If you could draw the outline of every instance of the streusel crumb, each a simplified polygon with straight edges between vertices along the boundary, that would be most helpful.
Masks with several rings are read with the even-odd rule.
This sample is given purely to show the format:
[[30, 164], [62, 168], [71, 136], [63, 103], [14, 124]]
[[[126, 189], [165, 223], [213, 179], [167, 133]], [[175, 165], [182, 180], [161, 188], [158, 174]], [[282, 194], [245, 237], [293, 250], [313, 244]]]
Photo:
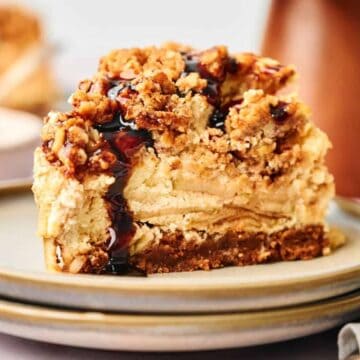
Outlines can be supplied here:
[[[223, 109], [224, 125], [222, 130], [216, 130], [221, 140], [213, 141], [214, 149], [231, 150], [235, 147], [241, 153], [240, 145], [234, 145], [240, 131], [236, 123], [242, 118], [237, 115], [247, 89], [262, 89], [264, 94], [272, 94], [285, 85], [295, 75], [292, 66], [283, 66], [271, 59], [262, 58], [252, 54], [230, 55], [224, 46], [215, 47], [200, 52], [190, 47], [174, 44], [167, 44], [159, 48], [154, 47], [114, 50], [101, 59], [98, 73], [91, 79], [80, 82], [79, 87], [69, 100], [73, 107], [71, 113], [55, 115], [56, 120], [46, 120], [43, 132], [43, 138], [48, 160], [62, 165], [68, 174], [77, 174], [86, 163], [90, 163], [92, 168], [108, 170], [113, 161], [107, 161], [108, 155], [101, 156], [106, 147], [102, 146], [102, 136], [97, 131], [97, 126], [110, 124], [117, 114], [121, 114], [123, 124], [152, 132], [154, 138], [158, 139], [156, 146], [159, 151], [182, 152], [186, 143], [194, 140], [194, 133], [201, 133], [209, 125], [208, 120], [215, 108]], [[74, 121], [78, 123], [72, 130]], [[243, 112], [249, 111], [247, 105]], [[80, 130], [86, 132], [86, 137]], [[267, 148], [271, 150], [271, 143]], [[99, 160], [98, 166], [94, 165]]]

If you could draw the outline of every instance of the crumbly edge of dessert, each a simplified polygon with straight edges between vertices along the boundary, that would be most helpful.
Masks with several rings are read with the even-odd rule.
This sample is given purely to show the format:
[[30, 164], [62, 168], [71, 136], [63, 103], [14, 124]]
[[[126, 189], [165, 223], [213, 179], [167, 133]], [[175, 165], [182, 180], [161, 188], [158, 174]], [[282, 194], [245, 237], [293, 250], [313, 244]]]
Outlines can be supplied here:
[[38, 234], [43, 238], [47, 268], [56, 271], [66, 271], [74, 273], [83, 272], [97, 272], [102, 270], [104, 265], [108, 259], [107, 246], [109, 236], [108, 229], [111, 224], [104, 196], [109, 187], [114, 181], [113, 177], [107, 175], [91, 176], [84, 178], [81, 183], [76, 179], [68, 178], [57, 168], [49, 164], [40, 148], [35, 151], [34, 179], [33, 190], [39, 211]]
[[[111, 223], [108, 204], [104, 197], [113, 180], [112, 169], [117, 159], [100, 132], [113, 121], [114, 117], [120, 110], [125, 124], [150, 131], [154, 138], [156, 152], [172, 155], [184, 151], [189, 140], [193, 141], [204, 129], [209, 115], [215, 111], [210, 92], [214, 79], [221, 79], [221, 103], [230, 104], [224, 130], [209, 128], [210, 137], [219, 139], [216, 144], [212, 143], [212, 152], [226, 154], [229, 150], [220, 150], [229, 142], [228, 137], [234, 135], [231, 140], [241, 155], [250, 142], [243, 148], [237, 142], [241, 136], [249, 137], [265, 124], [250, 121], [239, 131], [238, 127], [243, 103], [263, 102], [263, 110], [274, 109], [266, 116], [281, 121], [285, 112], [296, 113], [298, 107], [291, 104], [293, 100], [269, 95], [275, 93], [292, 79], [295, 73], [291, 66], [282, 66], [277, 61], [248, 54], [229, 56], [225, 47], [215, 47], [202, 52], [172, 44], [161, 48], [129, 49], [114, 51], [101, 60], [98, 74], [93, 79], [82, 81], [70, 100], [74, 109], [68, 113], [50, 113], [46, 119], [42, 133], [43, 145], [36, 156], [47, 162], [43, 166], [56, 169], [56, 177], [64, 176], [67, 190], [74, 184], [79, 187], [81, 196], [92, 199], [102, 208], [104, 223], [99, 225], [98, 233], [90, 232], [88, 228], [81, 226], [81, 216], [73, 209], [84, 204], [77, 203], [73, 208], [63, 201], [55, 202], [59, 207], [51, 205], [53, 211], [40, 203], [49, 205], [60, 191], [49, 187], [50, 202], [41, 198], [44, 187], [40, 180], [34, 184], [34, 190], [40, 210], [40, 221], [47, 225], [39, 227], [39, 233], [49, 245], [48, 258], [64, 271], [79, 272], [97, 272], [106, 262], [108, 255], [107, 244], [109, 240], [108, 228]], [[185, 71], [184, 51], [194, 55], [201, 66], [201, 72]], [[249, 169], [254, 157], [263, 155], [274, 145], [258, 146], [260, 139], [254, 139], [253, 148], [249, 153]], [[48, 232], [49, 223], [62, 224], [58, 233]], [[82, 213], [90, 219], [95, 215], [92, 208], [84, 206]], [[88, 182], [95, 184], [100, 178], [104, 180], [104, 184], [93, 185], [94, 189], [88, 191]], [[52, 177], [45, 173], [41, 176], [34, 174], [45, 182]], [[243, 115], [252, 120], [251, 106]], [[62, 228], [63, 221], [71, 222], [70, 229]], [[66, 256], [53, 256], [60, 249]], [[226, 72], [235, 65], [238, 70]], [[102, 190], [93, 194], [96, 187]], [[84, 240], [78, 241], [74, 234]], [[249, 101], [243, 98], [248, 93]], [[116, 83], [120, 79], [125, 85]], [[112, 88], [119, 92], [112, 94]]]

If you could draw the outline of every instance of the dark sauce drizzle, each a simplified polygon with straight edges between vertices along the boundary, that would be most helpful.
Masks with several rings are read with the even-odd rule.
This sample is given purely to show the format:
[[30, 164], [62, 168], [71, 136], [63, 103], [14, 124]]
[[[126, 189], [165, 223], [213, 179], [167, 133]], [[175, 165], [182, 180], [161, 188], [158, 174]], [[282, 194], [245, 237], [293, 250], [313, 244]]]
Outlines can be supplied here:
[[133, 92], [136, 92], [136, 90], [134, 86], [130, 83], [129, 83], [122, 81], [111, 81], [110, 86], [110, 88], [107, 94], [108, 97], [113, 100], [117, 100], [116, 99], [123, 90], [127, 89]]
[[270, 113], [272, 117], [276, 122], [281, 123], [285, 122], [289, 115], [286, 109], [287, 105], [289, 104], [285, 103], [287, 102], [281, 101], [276, 105], [270, 105]]
[[203, 78], [207, 80], [207, 86], [202, 90], [202, 94], [206, 96], [209, 103], [215, 107], [213, 112], [209, 119], [208, 126], [220, 129], [224, 131], [225, 129], [225, 120], [228, 114], [230, 106], [236, 105], [235, 103], [223, 105], [221, 103], [221, 86], [225, 78], [227, 73], [235, 74], [238, 70], [238, 64], [234, 58], [229, 58], [225, 67], [224, 74], [220, 78], [216, 78], [207, 72], [197, 56], [188, 54], [183, 54], [183, 58], [185, 62], [185, 69], [181, 76], [185, 76], [192, 72], [197, 72]]
[[[113, 227], [109, 229], [110, 235], [110, 239], [108, 244], [109, 260], [103, 271], [108, 274], [120, 274], [145, 275], [130, 267], [129, 260], [128, 246], [131, 239], [134, 234], [135, 230], [131, 213], [123, 196], [123, 191], [131, 172], [133, 155], [143, 146], [153, 146], [153, 140], [150, 133], [146, 130], [138, 129], [134, 121], [125, 121], [120, 111], [114, 117], [112, 121], [105, 124], [97, 125], [97, 129], [101, 132], [116, 156], [117, 160], [113, 168], [113, 174], [115, 178], [115, 182], [111, 185], [105, 197], [110, 207], [110, 214]], [[125, 83], [112, 83], [113, 87], [108, 92], [108, 97], [115, 100], [120, 93], [125, 89], [135, 90]]]
[[[104, 269], [104, 273], [117, 275], [124, 274], [145, 275], [129, 266], [129, 257], [128, 246], [134, 234], [135, 230], [132, 215], [128, 208], [127, 203], [123, 196], [123, 191], [131, 172], [133, 155], [143, 146], [149, 147], [153, 147], [153, 140], [151, 134], [146, 130], [138, 129], [135, 121], [131, 121], [125, 120], [119, 111], [110, 122], [96, 126], [97, 130], [102, 133], [117, 158], [113, 171], [115, 177], [115, 181], [110, 187], [106, 195], [106, 199], [110, 207], [110, 214], [113, 227], [109, 229], [110, 235], [108, 246], [109, 256], [109, 260]], [[207, 85], [202, 92], [207, 98], [208, 102], [213, 105], [215, 109], [209, 120], [209, 126], [224, 130], [225, 119], [228, 113], [229, 107], [235, 105], [235, 103], [229, 104], [222, 106], [220, 100], [221, 93], [220, 89], [227, 73], [234, 73], [239, 69], [235, 59], [229, 58], [223, 77], [221, 79], [217, 79], [210, 75], [201, 64], [197, 57], [184, 53], [185, 67], [182, 77], [191, 72], [198, 72], [202, 78], [207, 79]], [[113, 100], [118, 100], [122, 92], [136, 92], [136, 89], [132, 86], [130, 82], [123, 79], [118, 80], [110, 80], [110, 88], [106, 96]]]

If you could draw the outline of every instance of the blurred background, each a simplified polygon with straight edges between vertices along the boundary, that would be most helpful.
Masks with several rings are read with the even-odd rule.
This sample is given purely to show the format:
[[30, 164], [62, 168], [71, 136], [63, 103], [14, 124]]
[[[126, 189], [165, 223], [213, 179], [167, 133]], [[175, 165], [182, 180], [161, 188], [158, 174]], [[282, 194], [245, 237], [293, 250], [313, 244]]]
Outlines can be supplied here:
[[[99, 58], [113, 48], [159, 44], [171, 40], [190, 44], [195, 47], [204, 48], [220, 44], [228, 45], [231, 51], [255, 52], [276, 58], [282, 62], [295, 64], [300, 75], [299, 82], [292, 87], [313, 110], [313, 120], [328, 133], [335, 147], [328, 156], [329, 167], [336, 176], [337, 190], [339, 194], [352, 197], [360, 197], [360, 158], [356, 155], [360, 150], [360, 142], [357, 138], [360, 133], [360, 112], [356, 95], [360, 92], [360, 73], [358, 62], [360, 51], [360, 2], [356, 0], [251, 0], [224, 0], [220, 1], [192, 0], [173, 1], [157, 0], [118, 1], [114, 0], [91, 1], [85, 0], [9, 0], [0, 2], [4, 10], [8, 4], [19, 4], [18, 11], [0, 11], [0, 105], [23, 110], [42, 116], [51, 108], [64, 109], [66, 99], [75, 88], [79, 80], [90, 77], [95, 71]], [[30, 151], [24, 149], [12, 166], [5, 169], [6, 150], [10, 151], [9, 137], [17, 137], [14, 131], [9, 136], [8, 127], [0, 112], [0, 179], [6, 177], [23, 177], [31, 172], [31, 156], [26, 159], [26, 165], [14, 166]], [[32, 133], [39, 133], [38, 124], [33, 126]], [[20, 132], [20, 138], [27, 137]]]
[[143, 46], [163, 43], [170, 40], [188, 43], [195, 47], [204, 48], [219, 44], [226, 44], [233, 50], [259, 51], [262, 36], [270, 1], [264, 0], [241, 1], [233, 0], [218, 1], [194, 0], [171, 1], [163, 0], [139, 0], [135, 1], [113, 0], [94, 1], [80, 0], [23, 0], [22, 3], [34, 9], [43, 19], [49, 42], [56, 45], [58, 52], [55, 59], [55, 71], [61, 85], [67, 89], [71, 90], [79, 79], [84, 78], [94, 73], [99, 58], [113, 48]]

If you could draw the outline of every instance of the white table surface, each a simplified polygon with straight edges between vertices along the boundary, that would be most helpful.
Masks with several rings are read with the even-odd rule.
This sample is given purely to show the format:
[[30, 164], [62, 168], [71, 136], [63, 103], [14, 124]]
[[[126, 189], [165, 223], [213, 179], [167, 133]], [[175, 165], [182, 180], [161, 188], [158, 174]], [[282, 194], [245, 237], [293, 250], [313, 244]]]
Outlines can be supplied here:
[[323, 333], [281, 343], [238, 349], [234, 349], [218, 351], [189, 353], [141, 353], [119, 352], [101, 351], [89, 349], [83, 349], [49, 344], [26, 340], [6, 335], [0, 335], [0, 359], [12, 360], [15, 359], [32, 359], [36, 360], [49, 359], [55, 360], [60, 359], [84, 359], [88, 360], [97, 359], [105, 360], [110, 359], [133, 360], [166, 360], [170, 359], [213, 360], [229, 360], [233, 359], [242, 360], [257, 360], [264, 359], [269, 360], [273, 359], [280, 360], [301, 360], [305, 359], [328, 360], [337, 359], [337, 336], [339, 329], [334, 329]]

